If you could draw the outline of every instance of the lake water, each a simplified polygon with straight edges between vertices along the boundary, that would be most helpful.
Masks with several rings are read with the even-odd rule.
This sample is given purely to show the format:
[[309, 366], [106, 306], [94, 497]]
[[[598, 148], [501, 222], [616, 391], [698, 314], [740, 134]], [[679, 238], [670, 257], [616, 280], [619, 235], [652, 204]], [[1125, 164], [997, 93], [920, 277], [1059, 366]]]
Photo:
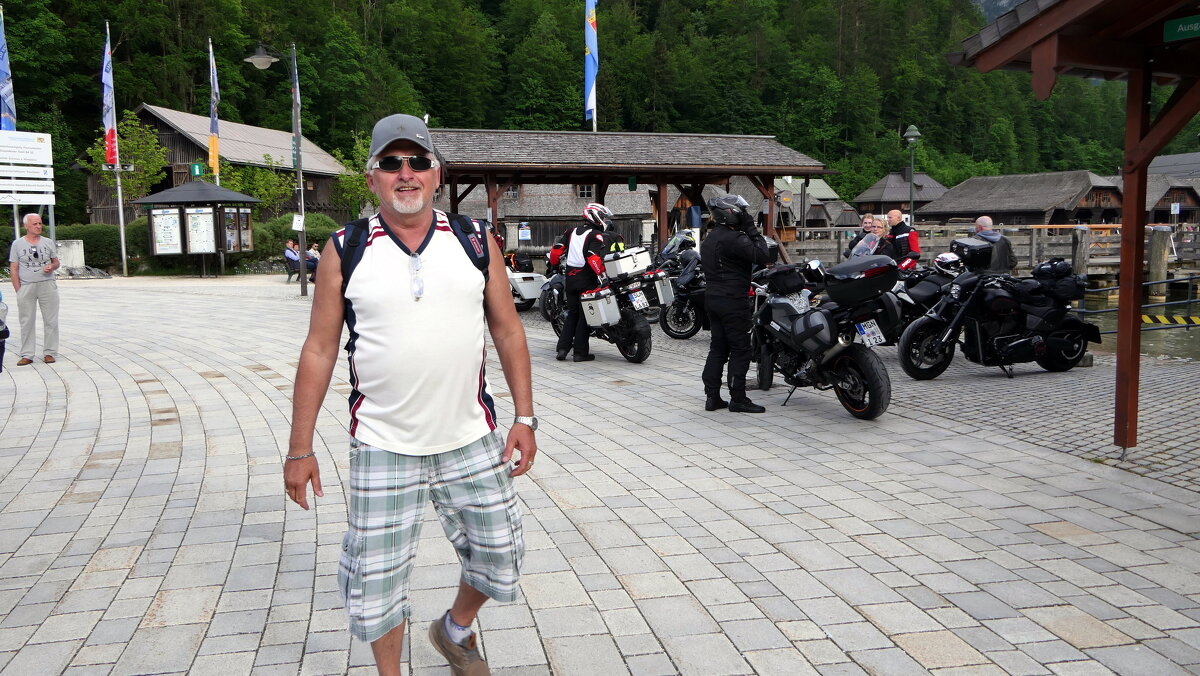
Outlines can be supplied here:
[[[1185, 358], [1200, 361], [1200, 326], [1195, 326], [1190, 329], [1177, 328], [1162, 330], [1143, 330], [1141, 336], [1141, 353], [1152, 356], [1165, 356]], [[1147, 314], [1178, 316], [1200, 316], [1200, 300], [1193, 291], [1191, 306], [1183, 305], [1148, 309]], [[1084, 315], [1085, 320], [1098, 324], [1102, 331], [1115, 331], [1117, 327], [1117, 313], [1113, 312]], [[1086, 309], [1091, 310], [1117, 309], [1116, 301], [1108, 301], [1103, 294], [1089, 293], [1086, 299]], [[1102, 345], [1097, 348], [1093, 346], [1096, 351], [1116, 352], [1117, 337], [1115, 333], [1102, 335]], [[1168, 293], [1168, 301], [1188, 301], [1188, 293], [1183, 288], [1171, 288]], [[1158, 325], [1142, 325], [1146, 327]]]

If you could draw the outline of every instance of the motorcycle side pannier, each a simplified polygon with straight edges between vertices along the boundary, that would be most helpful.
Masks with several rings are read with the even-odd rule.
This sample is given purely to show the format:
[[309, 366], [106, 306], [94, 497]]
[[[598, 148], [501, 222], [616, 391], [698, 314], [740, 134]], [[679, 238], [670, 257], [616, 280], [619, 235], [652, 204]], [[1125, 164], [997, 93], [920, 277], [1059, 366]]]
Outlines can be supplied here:
[[958, 255], [967, 268], [974, 271], [986, 269], [990, 265], [993, 248], [992, 243], [976, 238], [961, 238], [953, 241], [950, 246], [950, 252]]
[[665, 307], [673, 304], [675, 296], [674, 288], [666, 272], [662, 270], [657, 270], [644, 273], [641, 278], [642, 282], [641, 287], [646, 296], [650, 306], [660, 305]]
[[831, 300], [844, 305], [856, 305], [877, 297], [893, 288], [899, 277], [896, 261], [887, 256], [873, 255], [852, 259], [829, 268], [826, 272], [826, 287]]
[[793, 325], [793, 331], [796, 342], [806, 351], [811, 354], [820, 353], [832, 346], [836, 341], [835, 325], [828, 312], [821, 309], [815, 309], [800, 316]]
[[596, 327], [617, 324], [620, 320], [620, 312], [617, 301], [609, 287], [604, 287], [599, 289], [581, 294], [581, 306], [586, 322], [589, 326]]

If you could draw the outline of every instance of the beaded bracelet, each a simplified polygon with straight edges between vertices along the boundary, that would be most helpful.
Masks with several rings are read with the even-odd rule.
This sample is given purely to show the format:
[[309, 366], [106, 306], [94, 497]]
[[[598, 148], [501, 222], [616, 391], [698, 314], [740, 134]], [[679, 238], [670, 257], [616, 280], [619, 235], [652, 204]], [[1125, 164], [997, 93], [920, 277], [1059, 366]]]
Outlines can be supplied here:
[[311, 452], [305, 455], [295, 456], [285, 456], [285, 460], [298, 460], [307, 458], [315, 456], [315, 452]]

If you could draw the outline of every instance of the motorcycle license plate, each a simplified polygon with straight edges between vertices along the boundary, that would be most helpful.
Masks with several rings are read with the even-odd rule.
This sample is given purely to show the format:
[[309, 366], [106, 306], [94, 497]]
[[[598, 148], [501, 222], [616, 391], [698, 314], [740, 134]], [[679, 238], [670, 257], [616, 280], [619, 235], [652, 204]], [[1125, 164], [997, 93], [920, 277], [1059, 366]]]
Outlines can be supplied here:
[[871, 346], [883, 343], [887, 340], [875, 320], [869, 320], [856, 325], [857, 330], [866, 345]]
[[629, 294], [629, 298], [633, 305], [635, 310], [640, 311], [648, 308], [649, 304], [644, 292], [639, 290]]

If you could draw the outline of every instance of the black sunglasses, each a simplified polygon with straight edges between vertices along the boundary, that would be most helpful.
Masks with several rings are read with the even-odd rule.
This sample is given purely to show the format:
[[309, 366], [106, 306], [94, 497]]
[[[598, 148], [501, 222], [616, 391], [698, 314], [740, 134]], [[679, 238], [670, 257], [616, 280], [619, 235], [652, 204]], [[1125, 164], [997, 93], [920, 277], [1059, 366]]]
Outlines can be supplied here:
[[396, 172], [401, 170], [406, 159], [412, 171], [417, 172], [422, 172], [431, 169], [433, 165], [433, 159], [429, 157], [420, 155], [408, 156], [403, 156], [392, 155], [379, 158], [371, 167], [371, 169], [378, 169], [387, 172]]

